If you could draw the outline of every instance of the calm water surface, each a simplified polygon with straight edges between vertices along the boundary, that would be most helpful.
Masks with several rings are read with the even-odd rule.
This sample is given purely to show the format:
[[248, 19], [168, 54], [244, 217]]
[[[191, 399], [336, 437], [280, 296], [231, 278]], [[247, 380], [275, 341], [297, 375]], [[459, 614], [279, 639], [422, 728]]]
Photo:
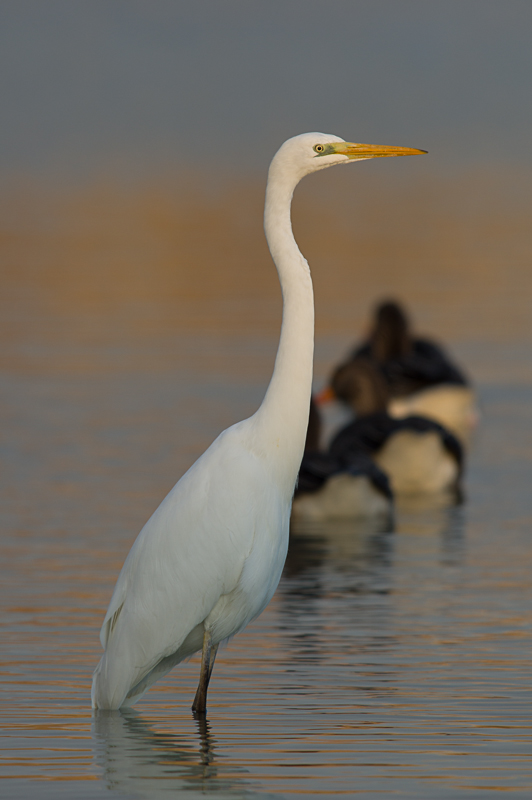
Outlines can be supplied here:
[[[275, 342], [204, 339], [173, 342], [185, 354], [174, 372], [122, 367], [124, 353], [114, 353], [107, 370], [5, 372], [2, 377], [1, 593], [2, 605], [2, 796], [8, 798], [140, 798], [175, 797], [266, 798], [332, 796], [448, 798], [491, 797], [497, 791], [528, 799], [532, 791], [532, 731], [530, 700], [532, 523], [532, 368], [528, 346], [462, 347], [460, 353], [479, 378], [484, 415], [468, 467], [466, 504], [454, 509], [399, 509], [394, 531], [376, 531], [345, 524], [295, 530], [280, 589], [263, 615], [219, 653], [211, 687], [208, 721], [197, 722], [189, 710], [199, 670], [198, 658], [177, 668], [130, 712], [90, 714], [90, 675], [100, 656], [98, 632], [119, 569], [141, 525], [183, 471], [223, 427], [252, 412], [262, 396]], [[324, 348], [323, 363], [335, 356]]]

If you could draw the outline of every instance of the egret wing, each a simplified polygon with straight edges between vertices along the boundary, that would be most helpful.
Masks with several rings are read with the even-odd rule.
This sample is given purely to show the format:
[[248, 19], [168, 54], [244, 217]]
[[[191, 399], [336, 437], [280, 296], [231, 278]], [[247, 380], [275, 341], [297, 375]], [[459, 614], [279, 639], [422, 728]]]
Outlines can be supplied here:
[[[100, 668], [105, 674], [104, 682], [113, 687], [114, 708], [119, 695], [124, 697], [159, 661], [176, 653], [195, 628], [203, 622], [222, 597], [234, 591], [253, 546], [258, 516], [262, 516], [263, 510], [256, 507], [257, 488], [267, 480], [264, 463], [246, 447], [242, 422], [223, 433], [173, 488], [140, 532], [123, 566], [102, 627], [101, 637], [109, 657], [103, 656]], [[188, 656], [197, 649], [197, 641], [192, 637], [191, 652], [183, 654]]]

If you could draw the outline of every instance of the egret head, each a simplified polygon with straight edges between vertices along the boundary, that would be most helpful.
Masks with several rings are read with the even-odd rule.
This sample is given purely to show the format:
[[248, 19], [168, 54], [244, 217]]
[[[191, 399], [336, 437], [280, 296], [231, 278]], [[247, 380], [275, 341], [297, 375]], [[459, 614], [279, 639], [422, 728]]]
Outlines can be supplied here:
[[422, 154], [427, 151], [412, 148], [364, 144], [347, 142], [338, 136], [316, 132], [298, 135], [284, 142], [275, 157], [271, 165], [294, 173], [298, 181], [305, 175], [335, 165], [373, 158]]

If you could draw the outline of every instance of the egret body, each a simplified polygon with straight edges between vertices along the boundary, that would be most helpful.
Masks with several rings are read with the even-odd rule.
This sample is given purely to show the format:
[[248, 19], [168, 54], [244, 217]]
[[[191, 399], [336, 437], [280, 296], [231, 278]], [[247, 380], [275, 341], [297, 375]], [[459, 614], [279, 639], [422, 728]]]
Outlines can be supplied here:
[[99, 637], [106, 650], [93, 675], [92, 704], [95, 709], [116, 709], [133, 705], [156, 680], [184, 659], [202, 648], [200, 683], [192, 709], [205, 714], [208, 683], [219, 643], [239, 632], [265, 608], [276, 589], [286, 557], [292, 496], [305, 444], [312, 379], [314, 307], [310, 270], [293, 237], [290, 216], [291, 197], [297, 184], [305, 175], [327, 167], [375, 157], [413, 155], [423, 150], [347, 143], [339, 137], [309, 132], [284, 142], [271, 162], [267, 183], [264, 224], [269, 248], [278, 271], [283, 297], [283, 318], [280, 340], [272, 378], [261, 406], [253, 416], [224, 431], [173, 488], [140, 532], [121, 570]]

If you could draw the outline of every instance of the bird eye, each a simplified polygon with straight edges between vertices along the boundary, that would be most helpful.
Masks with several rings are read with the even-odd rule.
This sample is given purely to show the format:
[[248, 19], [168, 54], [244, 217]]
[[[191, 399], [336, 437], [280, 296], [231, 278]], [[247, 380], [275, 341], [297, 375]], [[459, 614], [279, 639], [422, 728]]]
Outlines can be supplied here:
[[324, 145], [320, 144], [316, 144], [313, 149], [317, 153], [321, 153], [323, 152], [325, 148]]

